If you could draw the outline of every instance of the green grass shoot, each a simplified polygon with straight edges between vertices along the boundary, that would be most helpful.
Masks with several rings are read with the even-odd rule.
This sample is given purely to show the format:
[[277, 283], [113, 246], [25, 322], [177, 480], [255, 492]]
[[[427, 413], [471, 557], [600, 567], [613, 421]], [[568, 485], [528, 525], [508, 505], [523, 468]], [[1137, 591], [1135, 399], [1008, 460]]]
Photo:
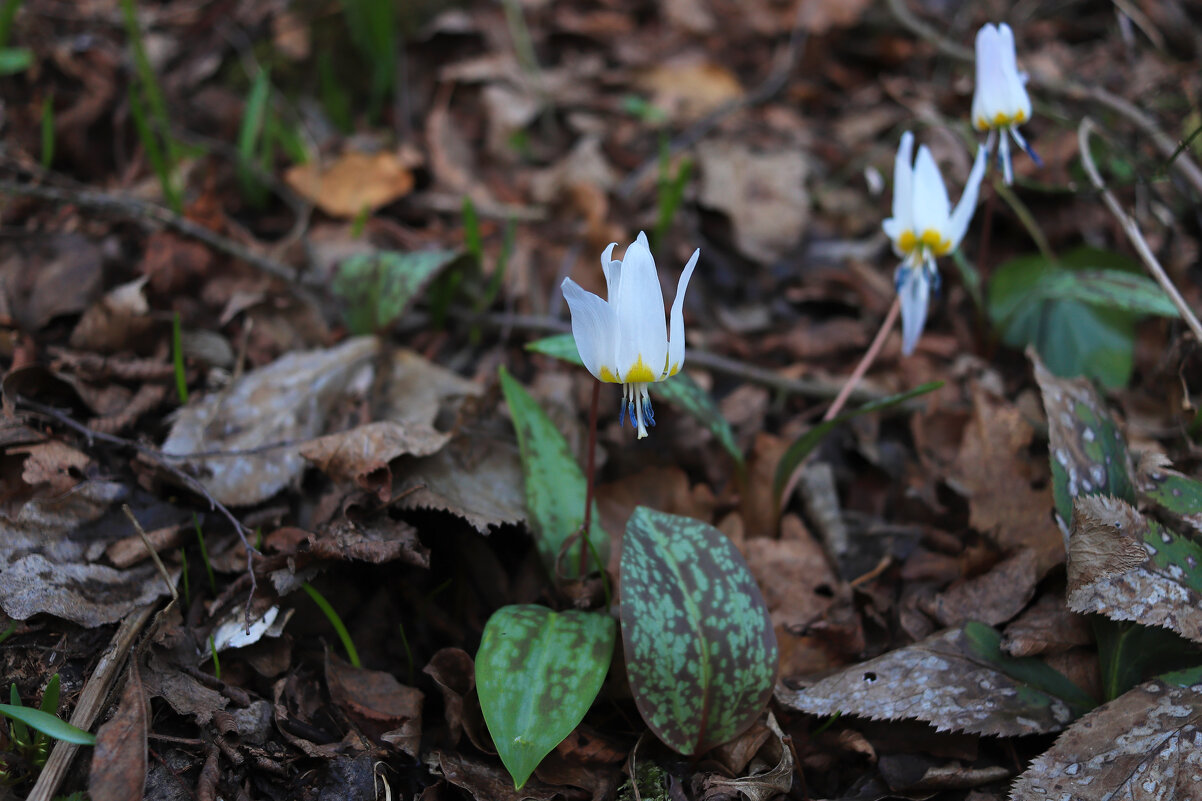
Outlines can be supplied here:
[[181, 317], [176, 311], [173, 315], [172, 336], [172, 351], [174, 375], [177, 390], [181, 403], [186, 404], [189, 398], [187, 385], [182, 343]]
[[11, 33], [13, 23], [23, 0], [3, 0], [0, 4], [0, 49], [7, 47]]
[[208, 554], [205, 540], [198, 516], [194, 512], [193, 520], [199, 544], [204, 565], [206, 570], [211, 591], [215, 596], [217, 593], [216, 583], [214, 572]]
[[653, 241], [653, 246], [658, 249], [662, 244], [681, 204], [684, 191], [692, 171], [692, 161], [686, 158], [682, 160], [673, 175], [668, 140], [665, 135], [660, 142], [659, 170], [657, 184], [657, 217]]
[[261, 70], [256, 74], [247, 98], [236, 146], [238, 159], [236, 173], [243, 196], [254, 206], [262, 206], [267, 200], [267, 190], [258, 176], [255, 167], [260, 161], [260, 155], [266, 162], [270, 160], [271, 143], [265, 122], [269, 112], [268, 103], [271, 85], [268, 70]]
[[220, 659], [216, 648], [214, 638], [210, 634], [208, 641], [210, 652], [214, 667], [214, 676], [217, 680], [221, 680], [221, 668]]
[[395, 3], [391, 0], [342, 0], [341, 5], [351, 40], [363, 61], [370, 69], [368, 118], [375, 119], [396, 86], [399, 41]]
[[336, 611], [323, 595], [306, 581], [302, 586], [314, 602], [325, 615], [335, 630], [341, 641], [350, 662], [356, 668], [362, 667], [360, 658], [348, 631]]

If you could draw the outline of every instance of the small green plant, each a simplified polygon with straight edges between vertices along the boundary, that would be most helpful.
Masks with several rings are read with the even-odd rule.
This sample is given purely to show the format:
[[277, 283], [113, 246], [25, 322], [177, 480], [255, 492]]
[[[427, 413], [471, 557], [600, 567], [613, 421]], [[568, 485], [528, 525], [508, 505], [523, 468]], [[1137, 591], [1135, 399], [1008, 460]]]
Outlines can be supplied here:
[[9, 47], [8, 44], [16, 14], [22, 4], [22, 0], [3, 0], [0, 4], [0, 76], [20, 73], [29, 68], [33, 62], [33, 53], [31, 49], [20, 47]]
[[216, 679], [220, 680], [221, 676], [221, 667], [220, 660], [213, 636], [209, 635], [208, 641], [211, 657], [214, 667], [214, 675]]
[[352, 42], [357, 50], [362, 61], [369, 66], [369, 94], [368, 117], [375, 119], [396, 86], [399, 45], [396, 5], [392, 0], [342, 0], [342, 10]]
[[96, 737], [56, 717], [60, 694], [60, 677], [55, 673], [48, 682], [38, 708], [23, 706], [16, 684], [10, 685], [10, 704], [0, 704], [0, 715], [9, 719], [7, 754], [0, 755], [0, 784], [15, 784], [35, 776], [46, 763], [50, 750], [52, 738], [76, 744], [95, 745]]
[[264, 168], [271, 168], [272, 153], [269, 138], [264, 135], [271, 86], [268, 70], [260, 70], [255, 77], [248, 95], [237, 139], [237, 177], [243, 195], [255, 208], [266, 204], [267, 190], [251, 165], [257, 164]]
[[305, 582], [302, 587], [323, 613], [336, 631], [351, 664], [357, 668], [361, 667], [361, 662], [356, 648], [346, 627], [337, 612], [324, 596], [309, 583]]

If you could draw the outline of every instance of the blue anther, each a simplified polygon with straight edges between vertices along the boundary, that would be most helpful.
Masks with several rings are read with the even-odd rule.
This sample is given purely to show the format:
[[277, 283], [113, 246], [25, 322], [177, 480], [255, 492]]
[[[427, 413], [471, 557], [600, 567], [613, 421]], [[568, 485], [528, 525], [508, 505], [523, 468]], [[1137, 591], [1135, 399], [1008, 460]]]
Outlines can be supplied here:
[[[624, 425], [626, 412], [627, 403], [624, 397], [619, 404], [619, 426], [621, 427]], [[634, 424], [632, 415], [632, 426]]]
[[654, 414], [650, 398], [648, 397], [643, 400], [643, 410], [647, 425], [653, 428], [656, 424]]

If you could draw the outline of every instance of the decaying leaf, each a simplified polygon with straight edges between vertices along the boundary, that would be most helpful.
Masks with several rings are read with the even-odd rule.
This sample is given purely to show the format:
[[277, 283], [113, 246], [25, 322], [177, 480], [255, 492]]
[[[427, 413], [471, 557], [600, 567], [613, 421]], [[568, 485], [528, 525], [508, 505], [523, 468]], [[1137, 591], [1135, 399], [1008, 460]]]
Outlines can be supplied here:
[[383, 504], [391, 498], [392, 477], [388, 462], [403, 455], [427, 456], [436, 452], [450, 439], [450, 435], [439, 432], [426, 424], [386, 421], [376, 421], [350, 430], [321, 437], [306, 444], [299, 453], [336, 481], [353, 481], [364, 489], [377, 495]]
[[331, 164], [306, 163], [293, 166], [286, 171], [285, 179], [292, 188], [332, 217], [353, 218], [365, 210], [373, 211], [404, 196], [414, 187], [413, 174], [396, 154], [388, 152], [369, 154], [351, 151], [344, 154]]
[[638, 77], [637, 84], [641, 89], [653, 93], [652, 104], [666, 111], [672, 119], [678, 122], [691, 122], [709, 113], [723, 104], [737, 99], [742, 96], [743, 90], [736, 76], [725, 66], [700, 59], [690, 58], [660, 63]]
[[283, 442], [299, 442], [320, 434], [329, 410], [343, 396], [353, 374], [368, 363], [379, 347], [376, 338], [364, 337], [349, 340], [331, 349], [287, 354], [271, 364], [248, 373], [226, 390], [198, 397], [185, 406], [162, 447], [164, 454], [185, 456], [196, 452], [231, 451], [233, 455], [203, 456], [181, 461], [204, 485], [217, 500], [232, 506], [250, 505], [269, 498], [300, 476], [306, 464], [296, 445], [269, 449], [258, 453], [248, 451]]
[[147, 565], [122, 571], [99, 564], [53, 563], [40, 554], [35, 553], [21, 557], [5, 567], [0, 574], [0, 608], [13, 619], [24, 620], [37, 613], [47, 613], [91, 628], [121, 620], [136, 608], [152, 602], [170, 592], [154, 566]]
[[424, 695], [420, 690], [402, 685], [388, 672], [354, 667], [327, 651], [325, 670], [332, 701], [361, 724], [380, 732], [390, 729], [388, 741], [412, 757], [418, 758], [421, 729], [421, 708]]
[[147, 729], [148, 725], [147, 702], [136, 660], [131, 660], [128, 677], [114, 716], [100, 727], [92, 757], [88, 788], [89, 797], [95, 801], [127, 801], [142, 798], [147, 774]]
[[493, 526], [521, 523], [525, 518], [525, 510], [521, 462], [515, 445], [484, 436], [457, 437], [439, 452], [432, 456], [407, 463], [404, 476], [398, 475], [399, 486], [393, 496], [405, 495], [398, 503], [402, 508], [428, 508], [447, 511], [462, 518], [483, 534]]
[[1123, 501], [1107, 496], [1089, 496], [1075, 498], [1069, 543], [1068, 580], [1068, 604], [1073, 611], [1101, 613], [1113, 619], [1166, 627], [1192, 640], [1202, 641], [1202, 547], [1189, 538], [1176, 534]]
[[963, 627], [938, 633], [923, 641], [848, 668], [801, 689], [792, 689], [788, 682], [777, 685], [776, 700], [789, 708], [817, 715], [830, 715], [840, 712], [880, 720], [916, 719], [928, 722], [941, 731], [954, 730], [1001, 736], [1011, 736], [1060, 731], [1074, 716], [1066, 701], [1015, 679], [972, 651]]
[[1035, 759], [1030, 767], [1010, 789], [1010, 801], [1027, 801], [1034, 798], [1063, 799], [1070, 801], [1108, 801], [1112, 799], [1155, 799], [1159, 801], [1185, 801], [1198, 798], [1202, 777], [1202, 685], [1179, 687], [1157, 680], [1139, 686], [1083, 717], [1057, 740], [1051, 749]]

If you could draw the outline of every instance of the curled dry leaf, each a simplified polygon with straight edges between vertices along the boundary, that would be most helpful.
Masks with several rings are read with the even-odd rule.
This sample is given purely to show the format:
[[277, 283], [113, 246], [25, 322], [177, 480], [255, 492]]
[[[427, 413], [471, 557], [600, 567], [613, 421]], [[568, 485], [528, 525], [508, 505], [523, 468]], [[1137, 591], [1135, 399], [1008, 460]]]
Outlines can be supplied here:
[[514, 445], [485, 436], [458, 437], [433, 456], [411, 461], [406, 465], [404, 475], [398, 475], [399, 485], [393, 496], [405, 495], [398, 502], [402, 508], [426, 508], [447, 511], [463, 519], [481, 533], [487, 533], [492, 526], [521, 523], [526, 518], [521, 461]]
[[235, 506], [249, 505], [266, 500], [300, 476], [305, 464], [296, 445], [249, 453], [264, 446], [309, 439], [320, 433], [328, 412], [344, 394], [354, 372], [366, 366], [379, 347], [375, 337], [359, 337], [329, 349], [291, 353], [266, 366], [247, 373], [227, 389], [196, 398], [183, 408], [162, 448], [163, 454], [183, 456], [199, 452], [232, 451], [231, 455], [197, 457], [181, 461], [219, 502]]
[[1067, 604], [1075, 611], [1101, 613], [1113, 619], [1166, 627], [1192, 640], [1202, 642], [1202, 548], [1191, 539], [1181, 536], [1143, 515], [1126, 502], [1107, 496], [1090, 496], [1075, 498], [1069, 543]]
[[1059, 731], [1074, 717], [1067, 702], [1015, 679], [973, 652], [962, 627], [938, 633], [923, 641], [851, 667], [800, 689], [791, 689], [788, 683], [778, 683], [775, 699], [786, 707], [816, 715], [829, 715], [841, 712], [879, 720], [916, 719], [928, 722], [941, 731], [952, 730], [1000, 736], [1014, 736]]
[[1139, 686], [1083, 717], [1057, 740], [1054, 746], [1036, 759], [1010, 790], [1010, 801], [1038, 798], [1095, 801], [1120, 798], [1183, 801], [1197, 798], [1202, 779], [1202, 685], [1179, 687], [1157, 680]]
[[330, 164], [305, 163], [293, 166], [286, 171], [285, 180], [296, 192], [332, 217], [353, 218], [367, 210], [374, 211], [408, 194], [413, 189], [414, 181], [412, 173], [396, 154], [388, 152], [372, 154], [349, 151]]
[[388, 463], [402, 455], [427, 456], [437, 452], [450, 439], [450, 435], [439, 432], [427, 424], [386, 421], [376, 421], [350, 430], [324, 436], [305, 444], [299, 453], [336, 481], [354, 482], [364, 489], [377, 495], [382, 503], [387, 503], [391, 497], [393, 476]]
[[127, 680], [114, 716], [100, 727], [92, 757], [88, 788], [89, 797], [95, 801], [126, 801], [142, 798], [147, 776], [147, 709], [146, 698], [136, 660], [131, 660]]

